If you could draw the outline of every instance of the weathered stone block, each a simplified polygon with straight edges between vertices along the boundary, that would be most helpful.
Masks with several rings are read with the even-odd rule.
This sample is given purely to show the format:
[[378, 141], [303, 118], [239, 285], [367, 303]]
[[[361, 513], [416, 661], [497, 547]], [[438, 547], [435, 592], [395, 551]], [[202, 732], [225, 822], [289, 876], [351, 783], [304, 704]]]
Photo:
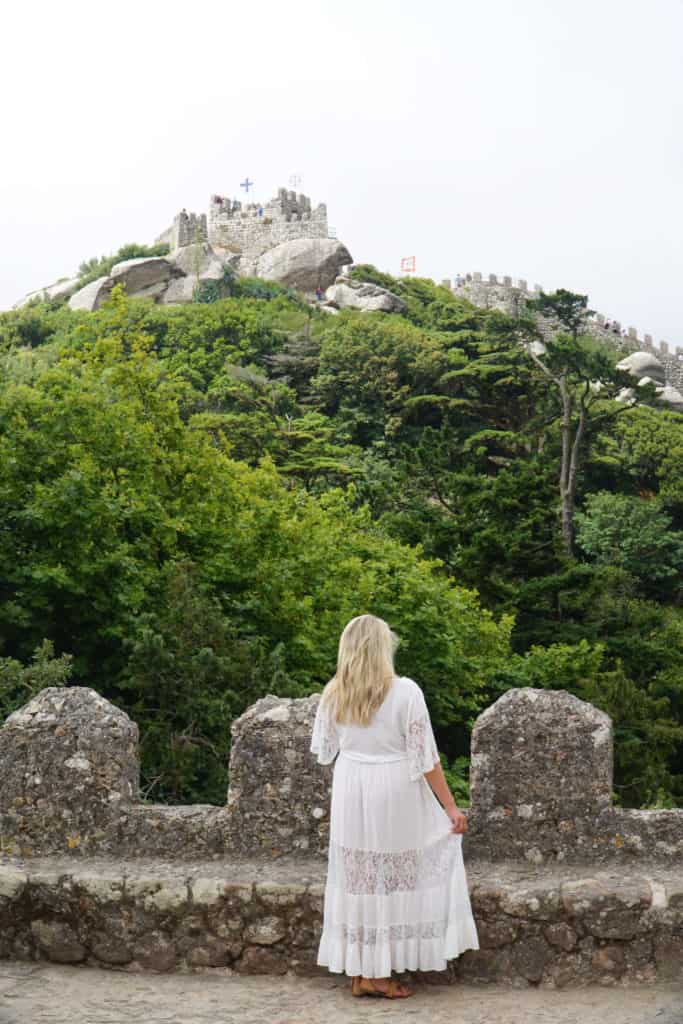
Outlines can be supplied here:
[[162, 972], [172, 969], [177, 961], [177, 955], [175, 945], [167, 936], [156, 930], [143, 935], [137, 942], [134, 951], [135, 960], [146, 969]]
[[591, 934], [600, 938], [630, 939], [637, 933], [643, 913], [650, 907], [652, 899], [651, 887], [642, 879], [604, 881], [589, 878], [584, 880], [569, 881], [562, 884], [562, 903], [568, 915], [579, 922]]
[[79, 963], [85, 958], [85, 949], [79, 940], [76, 932], [68, 923], [60, 921], [51, 921], [38, 919], [31, 922], [31, 930], [38, 947], [52, 961], [59, 963]]

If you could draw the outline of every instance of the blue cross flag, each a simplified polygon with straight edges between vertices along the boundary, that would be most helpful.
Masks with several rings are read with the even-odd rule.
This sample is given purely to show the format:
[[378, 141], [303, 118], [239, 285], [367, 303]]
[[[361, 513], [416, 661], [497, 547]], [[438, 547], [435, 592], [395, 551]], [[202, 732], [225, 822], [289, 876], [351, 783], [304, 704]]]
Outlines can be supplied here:
[[253, 186], [253, 182], [249, 180], [248, 176], [240, 185], [241, 188], [245, 189], [246, 192], [249, 193], [249, 189]]

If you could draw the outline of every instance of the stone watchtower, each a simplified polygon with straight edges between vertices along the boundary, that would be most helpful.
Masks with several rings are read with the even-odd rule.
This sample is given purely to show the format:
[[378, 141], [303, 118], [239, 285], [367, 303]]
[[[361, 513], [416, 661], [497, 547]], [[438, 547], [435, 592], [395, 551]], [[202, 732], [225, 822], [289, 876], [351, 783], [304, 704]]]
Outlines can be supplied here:
[[263, 205], [255, 202], [244, 204], [225, 195], [211, 195], [208, 214], [189, 213], [184, 209], [175, 217], [172, 226], [155, 239], [155, 243], [167, 243], [173, 251], [196, 242], [207, 242], [217, 254], [226, 257], [233, 255], [240, 258], [240, 273], [253, 273], [259, 256], [285, 242], [301, 239], [329, 239], [326, 204], [322, 203], [313, 208], [309, 196], [280, 188], [276, 196]]

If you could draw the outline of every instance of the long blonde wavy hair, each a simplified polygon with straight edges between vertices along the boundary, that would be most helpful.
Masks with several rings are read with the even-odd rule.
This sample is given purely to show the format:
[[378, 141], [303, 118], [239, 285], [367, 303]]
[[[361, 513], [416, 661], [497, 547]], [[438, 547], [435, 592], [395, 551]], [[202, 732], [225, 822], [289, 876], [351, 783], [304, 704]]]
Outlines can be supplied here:
[[323, 691], [321, 702], [328, 702], [336, 721], [361, 725], [367, 725], [375, 711], [382, 704], [395, 676], [394, 663], [394, 654], [399, 642], [397, 636], [383, 619], [370, 614], [363, 614], [352, 619], [343, 630], [339, 642], [336, 673], [328, 682]]

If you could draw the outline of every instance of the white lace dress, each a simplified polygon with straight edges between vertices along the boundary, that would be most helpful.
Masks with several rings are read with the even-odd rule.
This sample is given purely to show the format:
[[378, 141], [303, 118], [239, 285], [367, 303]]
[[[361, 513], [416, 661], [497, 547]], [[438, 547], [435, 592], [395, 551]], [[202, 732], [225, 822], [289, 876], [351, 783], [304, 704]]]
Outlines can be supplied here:
[[336, 724], [319, 703], [309, 747], [322, 765], [334, 760], [330, 815], [330, 835], [322, 933], [316, 963], [348, 976], [383, 977], [406, 970], [444, 970], [448, 960], [468, 949], [480, 948], [472, 913], [462, 853], [462, 835], [451, 832], [451, 821], [423, 775], [440, 760], [422, 688], [409, 677], [395, 677], [384, 701], [367, 726]]

